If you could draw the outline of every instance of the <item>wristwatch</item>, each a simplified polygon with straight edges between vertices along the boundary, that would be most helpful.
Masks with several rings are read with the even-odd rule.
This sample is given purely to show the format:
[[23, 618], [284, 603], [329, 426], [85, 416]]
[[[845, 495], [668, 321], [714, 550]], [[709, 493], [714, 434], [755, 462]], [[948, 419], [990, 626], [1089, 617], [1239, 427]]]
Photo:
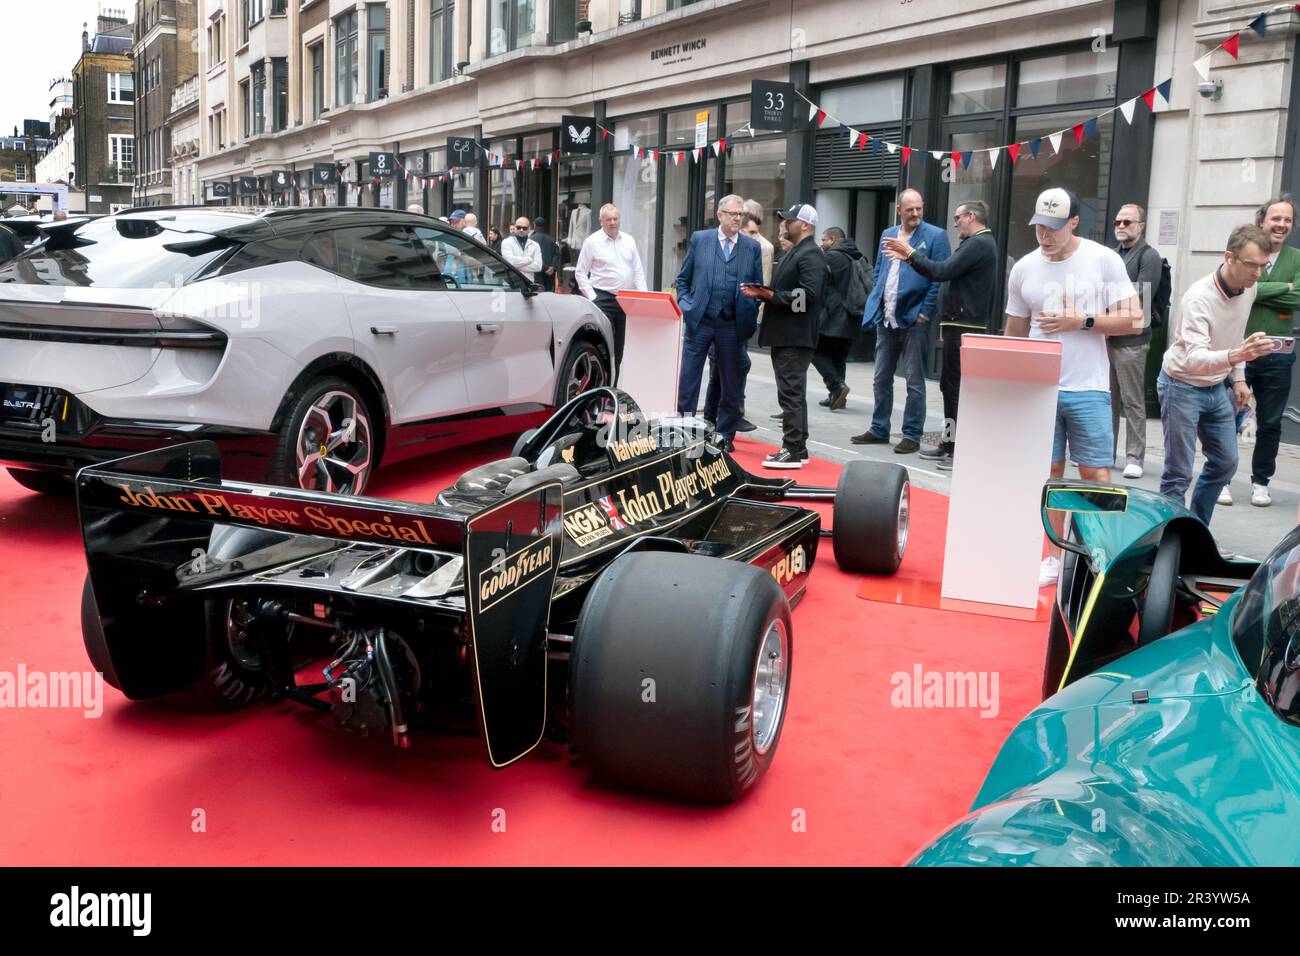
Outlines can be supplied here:
[[1085, 320], [1083, 328], [1085, 330], [1089, 330], [1093, 328], [1095, 324], [1095, 316], [1089, 314], [1085, 316]]

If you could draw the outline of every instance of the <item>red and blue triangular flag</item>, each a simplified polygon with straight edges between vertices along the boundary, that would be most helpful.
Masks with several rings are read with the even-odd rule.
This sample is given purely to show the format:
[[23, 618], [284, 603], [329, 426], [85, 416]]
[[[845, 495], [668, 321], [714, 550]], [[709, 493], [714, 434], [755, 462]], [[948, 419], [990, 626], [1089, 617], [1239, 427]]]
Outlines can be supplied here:
[[1172, 78], [1165, 80], [1156, 87], [1157, 90], [1166, 103], [1166, 105], [1170, 105], [1170, 98]]

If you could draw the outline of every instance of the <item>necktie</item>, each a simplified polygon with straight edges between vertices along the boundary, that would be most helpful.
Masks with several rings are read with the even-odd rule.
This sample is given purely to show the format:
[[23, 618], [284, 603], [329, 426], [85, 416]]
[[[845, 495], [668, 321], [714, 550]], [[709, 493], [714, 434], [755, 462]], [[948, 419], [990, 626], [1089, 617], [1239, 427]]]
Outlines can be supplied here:
[[727, 238], [724, 243], [724, 260], [729, 261], [732, 254], [732, 245], [733, 239]]

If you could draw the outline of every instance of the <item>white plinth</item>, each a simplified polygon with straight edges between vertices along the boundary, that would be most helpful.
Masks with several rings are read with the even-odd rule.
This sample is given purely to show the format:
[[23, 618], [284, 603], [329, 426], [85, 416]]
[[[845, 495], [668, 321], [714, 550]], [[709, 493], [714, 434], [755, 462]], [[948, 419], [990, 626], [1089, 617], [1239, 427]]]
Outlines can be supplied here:
[[671, 417], [677, 415], [677, 396], [682, 344], [682, 314], [672, 294], [663, 292], [621, 291], [616, 295], [627, 317], [623, 367], [619, 373], [619, 387], [631, 395], [648, 418]]

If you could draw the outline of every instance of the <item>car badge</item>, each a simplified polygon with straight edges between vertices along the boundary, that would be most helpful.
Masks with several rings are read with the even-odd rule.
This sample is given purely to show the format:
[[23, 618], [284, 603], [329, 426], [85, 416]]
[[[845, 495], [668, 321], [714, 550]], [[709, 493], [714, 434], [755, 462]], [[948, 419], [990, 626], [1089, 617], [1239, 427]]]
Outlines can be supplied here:
[[561, 454], [562, 460], [567, 463], [572, 463], [574, 459], [574, 448], [571, 446], [564, 449]]
[[328, 450], [326, 444], [320, 444], [320, 457], [325, 459], [328, 455]]

